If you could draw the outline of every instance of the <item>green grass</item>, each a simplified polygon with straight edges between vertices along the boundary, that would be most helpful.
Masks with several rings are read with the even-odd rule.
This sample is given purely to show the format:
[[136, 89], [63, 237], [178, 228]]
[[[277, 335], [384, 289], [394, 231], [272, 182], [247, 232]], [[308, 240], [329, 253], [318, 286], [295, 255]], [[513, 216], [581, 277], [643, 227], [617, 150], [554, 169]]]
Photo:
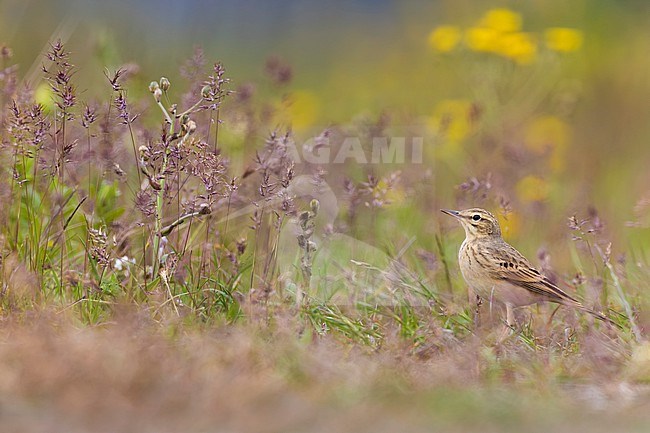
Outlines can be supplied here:
[[[570, 114], [557, 106], [569, 96], [552, 77], [569, 80], [578, 74], [589, 90], [598, 90], [598, 81], [574, 64], [580, 59], [544, 54], [529, 68], [498, 56], [462, 51], [445, 59], [460, 72], [454, 89], [477, 70], [486, 73], [474, 96], [442, 101], [433, 113], [373, 112], [328, 128], [330, 152], [335, 156], [351, 135], [370, 153], [373, 137], [422, 136], [427, 146], [422, 163], [313, 165], [292, 159], [312, 130], [284, 125], [289, 114], [300, 124], [304, 114], [272, 102], [293, 93], [286, 83], [274, 83], [268, 100], [246, 96], [220, 64], [209, 65], [194, 58], [199, 70], [185, 82], [156, 80], [146, 93], [145, 79], [123, 69], [96, 78], [106, 97], [86, 101], [76, 81], [75, 58], [56, 42], [49, 51], [44, 78], [52, 86], [45, 96], [3, 81], [0, 187], [0, 287], [0, 400], [15, 430], [50, 423], [55, 429], [90, 430], [101, 424], [114, 431], [140, 427], [141, 431], [212, 431], [216, 426], [237, 431], [369, 430], [530, 431], [645, 431], [649, 418], [638, 408], [648, 403], [647, 304], [648, 271], [646, 183], [622, 187], [598, 159], [611, 157], [607, 148], [589, 146], [580, 122], [599, 115], [587, 102]], [[566, 308], [534, 306], [518, 311], [519, 328], [502, 344], [495, 343], [500, 324], [498, 307], [482, 304], [479, 325], [455, 260], [463, 232], [439, 213], [440, 207], [488, 207], [500, 215], [509, 240], [564, 287], [620, 324], [620, 330]], [[618, 164], [646, 158], [646, 150], [624, 148]], [[124, 410], [128, 415], [124, 425], [110, 414]], [[530, 84], [534, 98], [519, 92]]]

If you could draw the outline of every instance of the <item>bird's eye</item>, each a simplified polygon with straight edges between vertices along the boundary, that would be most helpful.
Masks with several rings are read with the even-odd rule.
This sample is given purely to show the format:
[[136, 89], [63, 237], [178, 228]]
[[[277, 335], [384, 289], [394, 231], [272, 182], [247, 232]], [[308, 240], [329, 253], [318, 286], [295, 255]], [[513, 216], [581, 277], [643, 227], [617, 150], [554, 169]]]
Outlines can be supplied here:
[[476, 214], [472, 216], [472, 219], [475, 221], [479, 221], [481, 218], [482, 217], [478, 214]]

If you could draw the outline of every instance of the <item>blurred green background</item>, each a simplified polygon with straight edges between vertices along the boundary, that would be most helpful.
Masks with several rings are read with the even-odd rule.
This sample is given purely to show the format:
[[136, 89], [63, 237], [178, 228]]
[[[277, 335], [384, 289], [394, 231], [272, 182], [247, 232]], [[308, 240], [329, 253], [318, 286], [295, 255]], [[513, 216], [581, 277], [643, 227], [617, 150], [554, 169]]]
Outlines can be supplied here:
[[[649, 92], [650, 4], [644, 1], [450, 1], [342, 1], [324, 2], [274, 1], [135, 1], [5, 0], [0, 3], [0, 40], [13, 48], [22, 76], [36, 77], [44, 50], [51, 37], [62, 36], [80, 68], [76, 80], [85, 98], [107, 94], [101, 71], [133, 62], [139, 66], [138, 82], [144, 85], [164, 74], [176, 81], [179, 68], [197, 45], [204, 47], [207, 59], [220, 59], [225, 65], [236, 87], [253, 82], [258, 96], [281, 107], [288, 94], [293, 99], [285, 117], [301, 140], [332, 124], [346, 123], [360, 115], [372, 117], [389, 112], [393, 125], [419, 130], [425, 138], [426, 165], [417, 170], [435, 170], [434, 194], [421, 210], [425, 215], [439, 206], [483, 205], [489, 209], [504, 203], [512, 212], [502, 221], [511, 237], [520, 237], [523, 226], [534, 241], [562, 236], [567, 230], [561, 223], [548, 228], [547, 219], [552, 214], [554, 224], [593, 205], [611, 224], [612, 235], [640, 245], [648, 241], [650, 162]], [[268, 56], [276, 56], [291, 69], [292, 81], [279, 92], [263, 73]], [[471, 177], [490, 180], [491, 191], [487, 203], [459, 194], [457, 186]]]

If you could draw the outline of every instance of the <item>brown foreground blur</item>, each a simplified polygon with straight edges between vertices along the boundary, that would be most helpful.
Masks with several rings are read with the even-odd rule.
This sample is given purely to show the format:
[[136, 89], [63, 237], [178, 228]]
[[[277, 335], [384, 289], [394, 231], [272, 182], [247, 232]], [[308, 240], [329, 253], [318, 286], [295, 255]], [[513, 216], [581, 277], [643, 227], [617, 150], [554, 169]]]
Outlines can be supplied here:
[[[490, 371], [490, 351], [470, 339], [462, 343], [449, 341], [444, 348], [433, 345], [414, 352], [398, 338], [389, 337], [384, 348], [371, 352], [327, 338], [299, 341], [291, 335], [296, 329], [292, 319], [280, 319], [273, 325], [256, 327], [234, 326], [205, 330], [186, 327], [179, 323], [155, 324], [136, 314], [123, 312], [113, 322], [93, 327], [79, 325], [63, 315], [46, 311], [3, 322], [0, 332], [0, 414], [3, 432], [206, 432], [369, 431], [378, 432], [447, 430], [452, 431], [522, 431], [588, 432], [643, 431], [649, 426], [646, 409], [650, 396], [646, 386], [627, 383], [619, 359], [613, 355], [615, 348], [565, 360], [576, 370], [599, 378], [588, 385], [563, 386], [561, 380], [542, 379], [544, 365], [538, 364], [539, 354], [526, 353], [519, 344], [502, 348], [500, 366], [511, 364], [511, 370]], [[603, 348], [603, 340], [590, 346]], [[558, 361], [547, 360], [548, 366]]]

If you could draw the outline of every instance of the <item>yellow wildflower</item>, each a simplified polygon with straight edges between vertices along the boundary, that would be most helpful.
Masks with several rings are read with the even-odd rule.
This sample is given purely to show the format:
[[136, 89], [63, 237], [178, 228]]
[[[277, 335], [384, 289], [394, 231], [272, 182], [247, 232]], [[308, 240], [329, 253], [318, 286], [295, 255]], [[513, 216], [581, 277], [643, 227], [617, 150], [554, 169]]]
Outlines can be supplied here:
[[487, 11], [480, 21], [480, 27], [489, 28], [503, 33], [520, 31], [522, 22], [521, 15], [509, 9], [503, 8], [495, 9]]
[[554, 116], [541, 116], [529, 123], [525, 131], [525, 146], [537, 154], [542, 154], [557, 147], [564, 147], [569, 143], [570, 137], [570, 133], [569, 126], [559, 118]]
[[470, 118], [471, 102], [463, 100], [442, 100], [436, 107], [430, 121], [430, 125], [434, 131], [438, 134], [444, 135], [450, 142], [458, 142], [462, 140], [469, 134], [471, 127], [469, 116]]
[[472, 51], [490, 52], [494, 52], [498, 49], [500, 33], [495, 29], [484, 27], [472, 27], [467, 30], [465, 34], [465, 43]]
[[581, 48], [583, 41], [583, 35], [581, 31], [570, 28], [550, 28], [545, 31], [546, 46], [550, 49], [559, 52], [571, 52], [579, 50]]
[[436, 51], [441, 52], [449, 52], [456, 48], [461, 38], [461, 32], [459, 28], [455, 26], [439, 26], [432, 31], [429, 35], [428, 40], [429, 45]]
[[528, 64], [534, 61], [537, 51], [537, 46], [532, 36], [527, 33], [512, 33], [501, 35], [498, 39], [498, 44], [497, 53], [503, 56], [511, 59], [521, 64]]
[[565, 151], [571, 140], [571, 131], [569, 125], [560, 119], [554, 116], [543, 116], [535, 119], [526, 127], [524, 141], [526, 147], [538, 155], [549, 154], [548, 164], [553, 172], [561, 171], [564, 167], [565, 163]]
[[521, 224], [520, 218], [515, 212], [510, 212], [506, 215], [499, 213], [497, 216], [498, 221], [501, 228], [503, 238], [508, 239], [516, 236], [519, 231]]
[[282, 101], [278, 115], [280, 122], [290, 124], [296, 129], [303, 129], [313, 125], [317, 118], [319, 110], [319, 101], [316, 95], [308, 91], [300, 90], [292, 93]]
[[516, 184], [516, 191], [519, 198], [522, 202], [542, 201], [548, 198], [549, 192], [549, 187], [547, 183], [544, 179], [532, 175], [523, 178]]

